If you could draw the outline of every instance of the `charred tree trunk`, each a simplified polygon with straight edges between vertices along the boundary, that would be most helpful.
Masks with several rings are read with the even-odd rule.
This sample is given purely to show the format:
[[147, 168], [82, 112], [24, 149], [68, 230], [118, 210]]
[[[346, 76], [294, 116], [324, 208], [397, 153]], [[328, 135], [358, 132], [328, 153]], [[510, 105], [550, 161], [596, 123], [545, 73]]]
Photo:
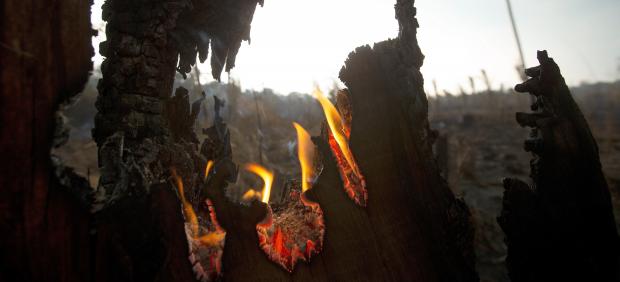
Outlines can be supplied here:
[[[108, 22], [106, 29], [107, 41], [101, 44], [101, 54], [106, 58], [102, 65], [102, 77], [98, 86], [99, 94], [96, 105], [98, 110], [93, 136], [99, 148], [99, 163], [101, 174], [95, 205], [97, 222], [96, 233], [96, 258], [94, 273], [94, 281], [191, 281], [193, 276], [187, 259], [188, 255], [184, 231], [184, 223], [174, 191], [165, 179], [171, 166], [183, 161], [182, 157], [188, 158], [182, 167], [184, 172], [196, 171], [189, 153], [179, 146], [173, 146], [173, 135], [164, 111], [174, 102], [169, 102], [172, 91], [179, 51], [169, 35], [176, 25], [177, 18], [187, 7], [187, 1], [124, 1], [108, 0], [103, 7], [103, 19]], [[178, 114], [180, 119], [187, 115]]]
[[531, 168], [532, 186], [514, 178], [504, 180], [505, 189], [502, 213], [498, 220], [505, 233], [508, 250], [507, 264], [511, 281], [620, 281], [619, 270], [620, 243], [615, 225], [609, 190], [601, 168], [597, 144], [583, 115], [573, 99], [556, 63], [548, 57], [546, 51], [538, 51], [539, 66], [525, 71], [531, 79], [515, 87], [517, 92], [529, 92], [537, 98], [532, 108], [535, 113], [517, 113], [516, 118], [519, 125], [533, 128], [530, 137], [524, 144], [525, 150], [533, 153]]
[[[198, 140], [193, 131], [193, 124], [200, 108], [199, 101], [190, 107], [188, 91], [180, 87], [171, 98], [176, 70], [185, 77], [195, 63], [197, 55], [204, 62], [211, 47], [213, 76], [218, 79], [223, 69], [230, 70], [234, 65], [235, 56], [242, 40], [249, 39], [250, 23], [258, 0], [238, 1], [179, 0], [107, 0], [103, 7], [103, 19], [108, 22], [106, 30], [107, 41], [101, 44], [101, 54], [106, 57], [102, 65], [103, 77], [98, 86], [97, 114], [93, 136], [98, 145], [101, 176], [95, 200], [97, 227], [97, 257], [94, 281], [193, 281], [196, 277], [192, 271], [185, 224], [181, 206], [190, 203], [198, 207], [198, 200], [195, 195], [202, 185], [202, 177], [207, 160], [198, 153]], [[185, 189], [178, 188], [178, 198], [170, 179], [172, 169], [185, 184]]]
[[[368, 46], [361, 47], [351, 54], [340, 74], [341, 80], [347, 85], [351, 102], [350, 109], [342, 108], [341, 112], [352, 111], [351, 148], [367, 181], [368, 198], [367, 207], [359, 207], [345, 193], [338, 169], [325, 137], [315, 139], [323, 160], [323, 170], [314, 187], [306, 193], [311, 200], [318, 203], [324, 212], [325, 224], [325, 238], [322, 251], [308, 263], [299, 263], [291, 274], [268, 259], [258, 246], [255, 227], [265, 212], [261, 204], [249, 207], [235, 206], [222, 197], [212, 196], [221, 225], [228, 230], [223, 261], [224, 280], [232, 281], [478, 281], [474, 267], [473, 232], [467, 206], [455, 197], [442, 177], [432, 152], [432, 144], [436, 134], [429, 127], [427, 116], [427, 101], [423, 88], [423, 78], [419, 71], [423, 58], [417, 43], [416, 30], [418, 26], [412, 1], [398, 1], [395, 12], [401, 26], [399, 38], [379, 43], [372, 48]], [[221, 193], [208, 188], [214, 194]]]
[[56, 138], [55, 133], [63, 132], [61, 119], [54, 118], [60, 104], [80, 92], [92, 68], [91, 58], [93, 53], [91, 43], [90, 2], [81, 0], [49, 1], [27, 1], [5, 0], [0, 5], [0, 155], [3, 159], [0, 163], [0, 281], [84, 281], [88, 279], [89, 267], [88, 230], [89, 222], [88, 209], [82, 200], [72, 196], [72, 192], [88, 196], [89, 187], [88, 182], [49, 158], [52, 144], [62, 144], [63, 137]]

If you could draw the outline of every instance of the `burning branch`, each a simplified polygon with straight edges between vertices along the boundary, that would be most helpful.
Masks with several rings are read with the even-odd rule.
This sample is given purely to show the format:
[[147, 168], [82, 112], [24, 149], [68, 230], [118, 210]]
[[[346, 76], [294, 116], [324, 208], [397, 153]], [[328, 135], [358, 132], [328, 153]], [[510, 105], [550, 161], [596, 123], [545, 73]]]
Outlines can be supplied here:
[[[331, 150], [337, 162], [339, 172], [344, 183], [344, 188], [351, 199], [361, 206], [366, 206], [368, 196], [367, 193], [365, 179], [360, 170], [349, 147], [350, 127], [351, 125], [343, 119], [336, 107], [324, 96], [320, 89], [316, 88], [312, 95], [319, 101], [322, 107], [329, 127], [328, 138]], [[345, 95], [342, 91], [339, 95]]]
[[[181, 200], [183, 208], [183, 213], [186, 221], [185, 225], [185, 229], [189, 245], [190, 259], [197, 279], [204, 281], [212, 281], [221, 275], [221, 261], [226, 235], [226, 231], [218, 224], [212, 204], [208, 198], [206, 202], [208, 209], [208, 216], [197, 216], [192, 204], [186, 199], [182, 178], [178, 175], [175, 168], [171, 168], [171, 174], [173, 178]], [[212, 167], [212, 161], [208, 162], [205, 177], [205, 179], [208, 175], [210, 163]]]

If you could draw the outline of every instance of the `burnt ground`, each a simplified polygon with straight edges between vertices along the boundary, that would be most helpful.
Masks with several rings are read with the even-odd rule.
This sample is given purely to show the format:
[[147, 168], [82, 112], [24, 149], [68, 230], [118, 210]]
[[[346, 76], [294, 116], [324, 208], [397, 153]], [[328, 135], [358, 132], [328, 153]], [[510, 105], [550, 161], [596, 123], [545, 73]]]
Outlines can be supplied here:
[[[509, 281], [504, 264], [506, 253], [502, 232], [496, 221], [501, 209], [503, 189], [501, 180], [505, 177], [515, 177], [528, 180], [530, 155], [522, 150], [523, 141], [528, 135], [528, 129], [520, 128], [514, 120], [514, 112], [529, 110], [529, 97], [508, 92], [495, 92], [463, 96], [444, 96], [429, 101], [429, 113], [432, 127], [438, 130], [447, 140], [446, 151], [438, 151], [447, 161], [444, 173], [455, 193], [464, 197], [474, 216], [476, 235], [477, 268], [482, 281]], [[319, 133], [323, 114], [317, 103], [310, 96], [294, 93], [287, 96], [281, 96], [268, 89], [261, 92], [241, 91], [237, 86], [210, 84], [202, 87], [208, 96], [196, 126], [199, 139], [203, 138], [199, 129], [211, 125], [213, 118], [213, 94], [228, 101], [222, 115], [230, 128], [234, 162], [241, 164], [252, 162], [260, 162], [276, 171], [276, 181], [272, 195], [280, 196], [286, 179], [300, 178], [295, 149], [295, 131], [291, 123], [297, 121], [315, 136]], [[620, 218], [620, 81], [613, 84], [600, 84], [586, 85], [572, 89], [574, 96], [590, 125], [599, 145], [601, 160], [613, 197], [617, 223]], [[97, 158], [97, 148], [90, 136], [95, 112], [96, 80], [92, 78], [83, 93], [70, 105], [65, 108], [63, 113], [70, 131], [70, 138], [67, 144], [53, 152], [61, 157], [67, 165], [75, 167], [78, 173], [89, 177], [92, 186], [96, 187], [98, 179]], [[229, 189], [229, 196], [238, 199], [255, 180], [242, 173], [239, 183]], [[189, 89], [192, 94], [192, 101], [199, 98], [201, 88], [196, 86], [191, 78], [177, 83]]]

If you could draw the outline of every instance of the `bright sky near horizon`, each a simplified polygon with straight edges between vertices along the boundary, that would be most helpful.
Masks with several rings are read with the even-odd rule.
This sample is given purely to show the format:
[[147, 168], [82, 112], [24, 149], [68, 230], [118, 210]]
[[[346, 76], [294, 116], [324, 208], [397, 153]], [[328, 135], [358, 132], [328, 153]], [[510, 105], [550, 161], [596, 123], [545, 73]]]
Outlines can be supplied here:
[[[231, 77], [239, 81], [244, 89], [273, 88], [277, 93], [309, 92], [315, 83], [328, 88], [338, 81], [338, 73], [348, 54], [358, 46], [396, 37], [398, 29], [393, 10], [394, 0], [265, 0], [265, 6], [257, 8], [252, 25], [252, 44], [243, 43], [238, 56], [236, 68], [232, 70]], [[416, 4], [420, 25], [418, 41], [426, 58], [422, 69], [428, 94], [433, 94], [432, 80], [436, 80], [439, 88], [455, 93], [460, 86], [469, 91], [469, 76], [474, 77], [478, 89], [482, 89], [481, 70], [485, 69], [494, 87], [510, 87], [520, 80], [515, 70], [519, 58], [507, 11], [506, 0], [417, 0]], [[559, 64], [568, 83], [573, 86], [583, 82], [610, 81], [620, 79], [620, 0], [513, 0], [512, 3], [528, 67], [536, 64], [536, 50], [547, 49]], [[95, 26], [101, 25], [100, 12], [101, 0], [96, 0], [93, 9], [93, 22]], [[207, 63], [199, 65], [207, 80], [211, 82]], [[96, 57], [95, 62], [100, 64], [101, 58]]]

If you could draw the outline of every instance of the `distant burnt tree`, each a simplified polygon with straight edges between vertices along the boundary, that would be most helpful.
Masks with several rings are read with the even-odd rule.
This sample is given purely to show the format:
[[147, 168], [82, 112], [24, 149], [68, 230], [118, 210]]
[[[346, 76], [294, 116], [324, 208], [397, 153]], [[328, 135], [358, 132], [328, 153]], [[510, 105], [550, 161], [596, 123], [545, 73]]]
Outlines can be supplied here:
[[516, 282], [527, 281], [620, 281], [620, 243], [613, 215], [609, 189], [602, 171], [597, 144], [583, 115], [573, 99], [556, 63], [548, 56], [546, 51], [538, 51], [539, 66], [526, 70], [529, 80], [515, 87], [516, 92], [528, 92], [537, 98], [532, 106], [533, 113], [517, 113], [516, 118], [519, 125], [533, 128], [529, 137], [524, 144], [524, 150], [534, 153], [531, 165], [532, 186], [515, 179], [504, 179], [505, 189], [502, 212], [498, 220], [506, 235], [505, 241], [508, 247], [507, 264], [511, 280]]

